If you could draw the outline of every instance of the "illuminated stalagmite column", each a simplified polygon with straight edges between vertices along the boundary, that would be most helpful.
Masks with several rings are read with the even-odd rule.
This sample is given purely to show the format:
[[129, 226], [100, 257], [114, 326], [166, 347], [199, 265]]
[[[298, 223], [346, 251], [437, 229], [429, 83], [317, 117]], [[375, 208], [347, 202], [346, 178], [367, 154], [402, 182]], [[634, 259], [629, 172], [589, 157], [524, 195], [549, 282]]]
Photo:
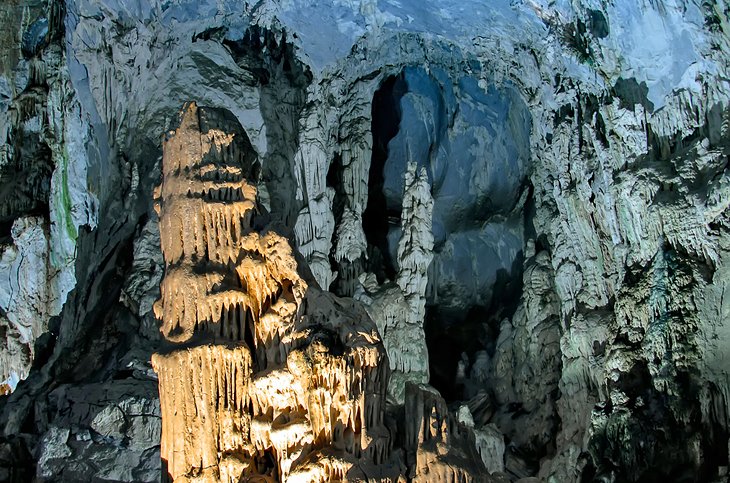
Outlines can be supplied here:
[[259, 481], [320, 482], [361, 478], [365, 472], [386, 479], [397, 479], [387, 465], [391, 443], [382, 421], [389, 366], [375, 327], [359, 306], [308, 286], [300, 276], [288, 240], [272, 232], [260, 232], [252, 229], [256, 208], [256, 180], [258, 168], [255, 153], [238, 121], [227, 111], [203, 108], [189, 103], [182, 112], [179, 127], [169, 133], [163, 145], [163, 180], [157, 195], [162, 249], [166, 266], [160, 299], [154, 308], [169, 348], [153, 356], [153, 365], [158, 375], [163, 426], [161, 448], [164, 469], [173, 481]]

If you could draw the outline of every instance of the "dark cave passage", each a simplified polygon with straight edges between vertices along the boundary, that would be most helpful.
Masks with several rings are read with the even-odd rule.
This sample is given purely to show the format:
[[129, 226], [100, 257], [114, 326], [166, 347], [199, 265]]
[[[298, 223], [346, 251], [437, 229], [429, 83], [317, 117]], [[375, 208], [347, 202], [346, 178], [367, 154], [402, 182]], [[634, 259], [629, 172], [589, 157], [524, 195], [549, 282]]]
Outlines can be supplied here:
[[456, 379], [459, 363], [464, 355], [468, 358], [472, 358], [477, 351], [491, 346], [490, 356], [493, 352], [499, 328], [487, 323], [489, 311], [485, 306], [476, 306], [463, 310], [445, 310], [436, 305], [429, 305], [426, 309], [424, 328], [429, 357], [430, 384], [437, 389], [447, 401], [460, 400], [464, 398], [464, 390], [463, 381]]
[[398, 132], [401, 119], [400, 99], [406, 93], [407, 89], [404, 73], [388, 77], [374, 95], [372, 106], [372, 129], [373, 143], [371, 163], [368, 182], [368, 202], [363, 215], [363, 226], [368, 246], [368, 270], [376, 274], [379, 283], [395, 279], [396, 269], [388, 248], [388, 240], [389, 224], [400, 222], [400, 208], [388, 207], [386, 197], [383, 188], [385, 183], [384, 170], [388, 155], [388, 145]]
[[[468, 380], [468, 371], [474, 363], [478, 352], [485, 351], [491, 359], [494, 356], [502, 319], [513, 317], [518, 306], [523, 287], [522, 279], [523, 257], [521, 252], [513, 263], [511, 273], [503, 269], [498, 271], [496, 280], [492, 289], [493, 295], [489, 306], [476, 304], [468, 307], [444, 307], [431, 303], [426, 306], [424, 329], [429, 356], [430, 384], [436, 388], [447, 401], [463, 400], [471, 398], [479, 389], [488, 389], [475, 387]], [[456, 377], [461, 362], [467, 370], [464, 378]]]

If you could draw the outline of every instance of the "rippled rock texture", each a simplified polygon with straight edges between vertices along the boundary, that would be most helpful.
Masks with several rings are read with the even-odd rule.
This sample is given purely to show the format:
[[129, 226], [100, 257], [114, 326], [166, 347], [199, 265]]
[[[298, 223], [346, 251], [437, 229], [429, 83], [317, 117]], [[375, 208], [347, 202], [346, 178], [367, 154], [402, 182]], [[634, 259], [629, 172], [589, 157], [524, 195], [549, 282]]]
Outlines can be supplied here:
[[[724, 1], [398, 1], [312, 2], [11, 0], [0, 6], [0, 372], [0, 457], [0, 481], [157, 481], [161, 476], [224, 478], [246, 475], [291, 481], [394, 479], [421, 481], [725, 481], [729, 473], [730, 311], [725, 295], [730, 249], [728, 7]], [[339, 400], [326, 415], [304, 393]], [[200, 402], [215, 418], [192, 420], [184, 413]], [[199, 107], [194, 129], [178, 113], [192, 103]], [[172, 166], [196, 159], [196, 179]], [[371, 414], [357, 416], [361, 399], [375, 396]]]

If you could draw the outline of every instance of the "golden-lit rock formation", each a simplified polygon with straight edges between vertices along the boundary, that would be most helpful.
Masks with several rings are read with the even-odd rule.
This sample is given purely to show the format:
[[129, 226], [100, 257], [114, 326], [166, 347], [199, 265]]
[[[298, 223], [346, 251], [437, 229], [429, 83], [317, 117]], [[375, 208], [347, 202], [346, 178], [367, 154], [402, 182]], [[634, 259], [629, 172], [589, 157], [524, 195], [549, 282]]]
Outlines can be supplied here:
[[406, 386], [405, 411], [405, 447], [409, 465], [412, 469], [412, 481], [416, 483], [439, 482], [447, 483], [468, 482], [489, 482], [486, 471], [477, 452], [473, 432], [450, 413], [444, 400], [436, 390], [429, 386], [408, 382]]
[[256, 208], [255, 180], [258, 168], [254, 152], [239, 123], [225, 111], [201, 108], [192, 103], [183, 110], [179, 127], [168, 135], [163, 147], [163, 182], [157, 193], [161, 240], [166, 270], [155, 312], [162, 321], [161, 332], [169, 343], [168, 349], [153, 356], [153, 366], [158, 375], [163, 426], [161, 452], [168, 478], [178, 481], [282, 481], [322, 482], [355, 479], [365, 465], [385, 480], [398, 478], [399, 468], [381, 464], [390, 459], [391, 439], [383, 420], [389, 371], [385, 352], [374, 325], [356, 302], [341, 300], [307, 285], [297, 271], [297, 265], [288, 240], [273, 232], [260, 233], [251, 227]]
[[207, 344], [187, 349], [177, 350], [165, 355], [155, 355], [154, 364], [159, 378], [161, 411], [163, 418], [161, 453], [167, 461], [167, 470], [174, 478], [183, 480], [194, 475], [206, 481], [237, 481], [240, 474], [253, 463], [244, 456], [251, 453], [251, 445], [247, 437], [252, 422], [246, 409], [251, 369], [251, 354], [245, 346], [230, 347]]

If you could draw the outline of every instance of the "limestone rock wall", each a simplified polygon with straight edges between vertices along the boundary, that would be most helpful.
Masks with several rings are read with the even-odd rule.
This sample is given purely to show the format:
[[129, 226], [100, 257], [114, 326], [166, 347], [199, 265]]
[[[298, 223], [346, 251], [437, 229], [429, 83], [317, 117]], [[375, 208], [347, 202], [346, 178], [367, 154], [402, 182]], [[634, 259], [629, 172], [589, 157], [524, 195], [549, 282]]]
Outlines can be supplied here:
[[60, 41], [63, 34], [63, 10], [54, 5], [43, 8], [40, 2], [16, 6], [16, 17], [7, 13], [8, 34], [22, 34], [19, 39], [8, 39], [8, 59], [16, 57], [16, 63], [3, 65], [2, 116], [0, 123], [0, 159], [2, 192], [0, 196], [0, 222], [2, 226], [0, 304], [3, 314], [0, 324], [6, 336], [0, 344], [0, 380], [15, 383], [27, 376], [35, 352], [34, 341], [48, 330], [49, 318], [59, 315], [68, 294], [75, 285], [76, 240], [80, 226], [95, 226], [98, 201], [87, 185], [86, 175], [88, 159], [84, 146], [90, 128], [73, 89], [65, 56]]

